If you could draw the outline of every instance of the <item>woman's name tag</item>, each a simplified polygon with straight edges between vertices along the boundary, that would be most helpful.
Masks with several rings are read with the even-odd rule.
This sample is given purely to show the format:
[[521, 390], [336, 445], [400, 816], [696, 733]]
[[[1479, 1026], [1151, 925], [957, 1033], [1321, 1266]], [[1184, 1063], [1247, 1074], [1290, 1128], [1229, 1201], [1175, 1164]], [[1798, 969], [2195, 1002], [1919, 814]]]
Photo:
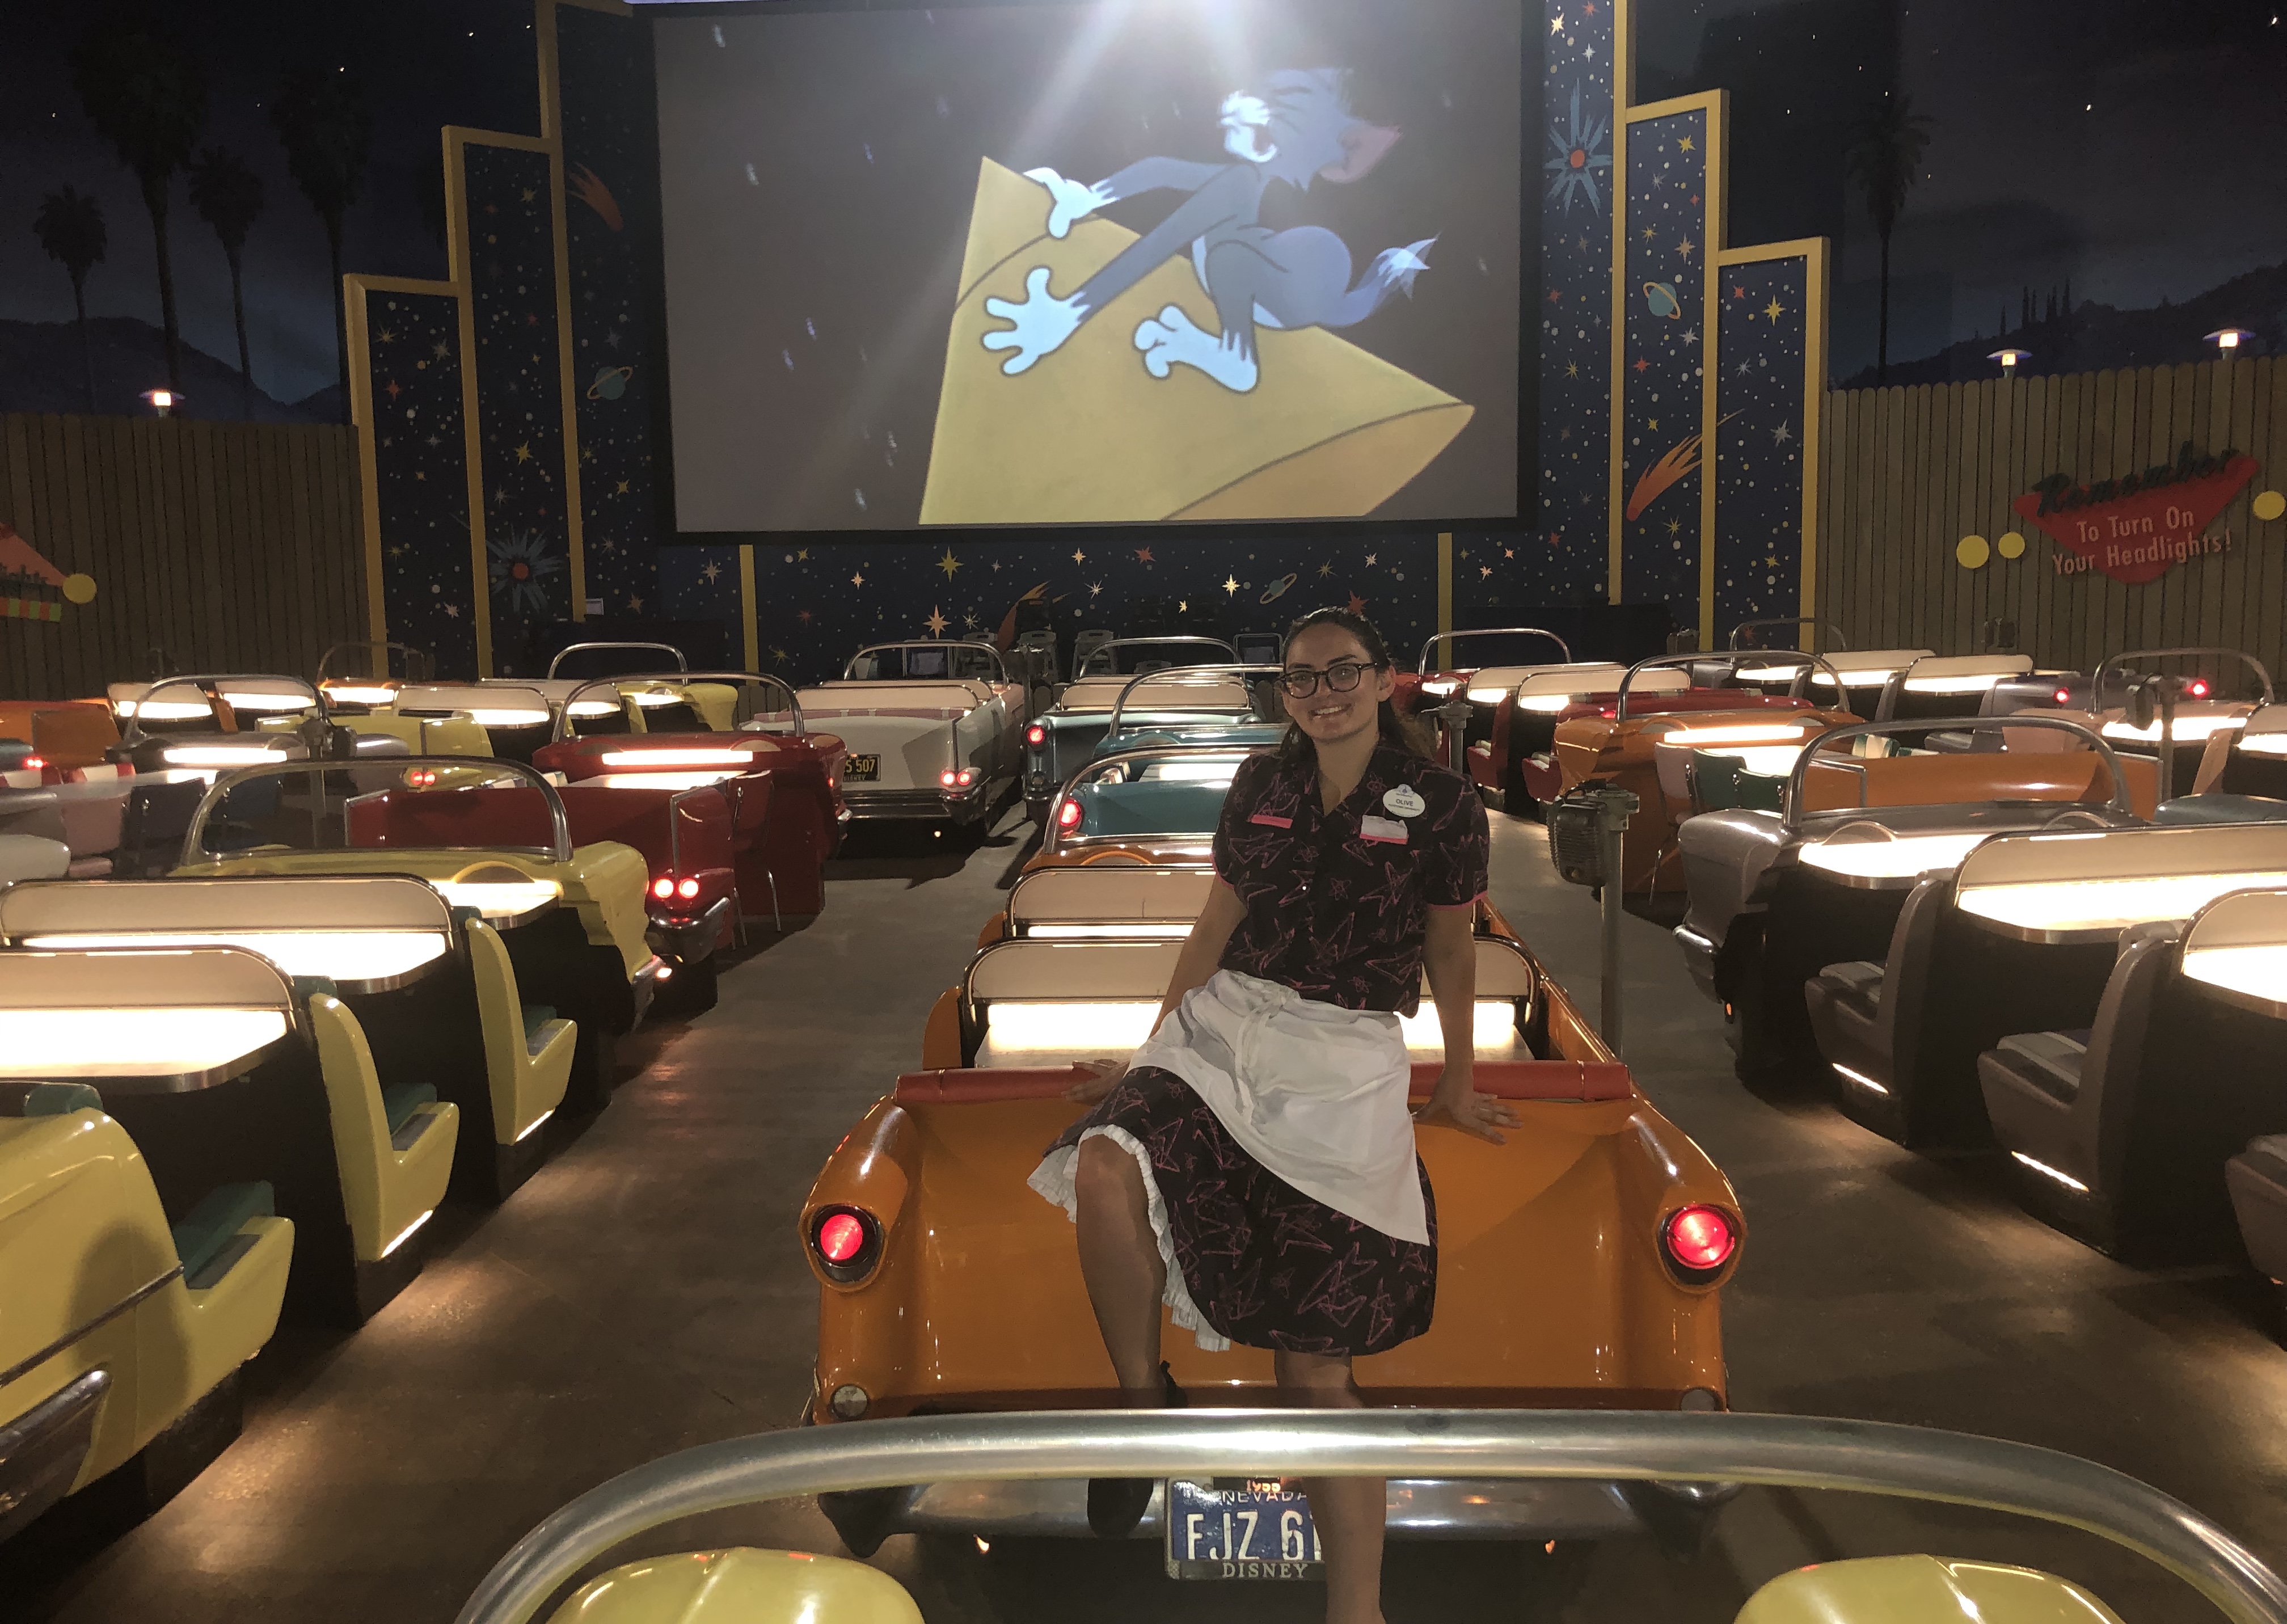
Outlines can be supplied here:
[[1426, 811], [1426, 802], [1420, 794], [1410, 786], [1400, 784], [1385, 792], [1381, 801], [1386, 809], [1400, 819], [1418, 816]]
[[1403, 822], [1368, 814], [1361, 819], [1360, 830], [1362, 838], [1369, 842], [1390, 842], [1405, 844], [1409, 832]]

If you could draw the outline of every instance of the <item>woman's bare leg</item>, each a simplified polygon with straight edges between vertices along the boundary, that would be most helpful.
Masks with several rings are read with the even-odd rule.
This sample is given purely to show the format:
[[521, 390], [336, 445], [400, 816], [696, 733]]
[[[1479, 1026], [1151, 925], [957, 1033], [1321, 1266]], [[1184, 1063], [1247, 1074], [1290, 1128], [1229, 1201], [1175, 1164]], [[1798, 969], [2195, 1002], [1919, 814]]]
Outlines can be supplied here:
[[[1341, 1477], [1304, 1481], [1326, 1565], [1328, 1624], [1382, 1624], [1380, 1588], [1386, 1518], [1386, 1485], [1383, 1479]], [[1349, 1357], [1279, 1352], [1275, 1355], [1276, 1379], [1283, 1391], [1315, 1407], [1365, 1407], [1352, 1382]]]
[[1165, 1395], [1160, 1372], [1161, 1306], [1166, 1271], [1150, 1222], [1143, 1176], [1130, 1150], [1108, 1135], [1095, 1135], [1079, 1145], [1075, 1171], [1077, 1240], [1082, 1273], [1099, 1328], [1120, 1383], [1133, 1407], [1157, 1407]]

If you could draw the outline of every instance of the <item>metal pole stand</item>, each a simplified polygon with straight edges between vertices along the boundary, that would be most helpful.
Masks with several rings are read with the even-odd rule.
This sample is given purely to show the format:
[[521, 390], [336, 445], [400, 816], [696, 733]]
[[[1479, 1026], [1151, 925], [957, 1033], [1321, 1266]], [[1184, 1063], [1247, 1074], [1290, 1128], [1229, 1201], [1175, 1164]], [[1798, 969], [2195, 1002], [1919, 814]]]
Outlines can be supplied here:
[[1438, 719], [1444, 731], [1448, 767], [1467, 778], [1466, 742], [1467, 725], [1470, 717], [1471, 709], [1467, 700], [1458, 693], [1454, 697], [1428, 713]]
[[1598, 790], [1602, 921], [1601, 966], [1601, 1034], [1606, 1044], [1618, 1055], [1622, 1043], [1622, 1008], [1620, 958], [1620, 926], [1624, 890], [1622, 868], [1622, 836], [1641, 802], [1635, 794], [1612, 786]]

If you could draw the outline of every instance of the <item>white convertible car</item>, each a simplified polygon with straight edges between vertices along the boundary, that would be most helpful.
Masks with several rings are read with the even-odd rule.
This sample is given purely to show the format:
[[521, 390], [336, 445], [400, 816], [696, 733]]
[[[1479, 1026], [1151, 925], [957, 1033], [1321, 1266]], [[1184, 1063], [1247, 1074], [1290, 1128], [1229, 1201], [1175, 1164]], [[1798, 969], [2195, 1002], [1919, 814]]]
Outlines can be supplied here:
[[1028, 718], [1025, 689], [1009, 677], [1000, 653], [988, 643], [924, 641], [868, 646], [851, 657], [841, 679], [801, 690], [798, 701], [804, 721], [839, 734], [848, 749], [842, 789], [852, 819], [909, 819], [969, 824], [986, 817], [1018, 770], [1023, 729]]

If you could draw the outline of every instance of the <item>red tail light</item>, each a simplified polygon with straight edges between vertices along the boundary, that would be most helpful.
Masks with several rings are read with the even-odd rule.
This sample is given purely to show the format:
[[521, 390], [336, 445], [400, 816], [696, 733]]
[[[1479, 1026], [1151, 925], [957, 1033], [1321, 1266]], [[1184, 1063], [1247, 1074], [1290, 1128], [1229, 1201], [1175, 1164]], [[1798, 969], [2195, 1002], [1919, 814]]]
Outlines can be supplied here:
[[2068, 705], [2070, 700], [2070, 691], [2063, 686], [2054, 690], [2054, 702], [2061, 707]]
[[1690, 1206], [1674, 1213], [1664, 1226], [1663, 1238], [1666, 1253], [1676, 1271], [1689, 1281], [1709, 1279], [1730, 1262], [1737, 1247], [1737, 1233], [1732, 1218], [1719, 1209], [1705, 1206]]
[[881, 1233], [877, 1221], [862, 1210], [843, 1205], [823, 1208], [811, 1219], [809, 1236], [811, 1247], [827, 1277], [839, 1283], [855, 1283], [869, 1274], [878, 1261], [881, 1250]]
[[1033, 724], [1028, 727], [1025, 735], [1027, 745], [1037, 748], [1044, 744], [1047, 737], [1045, 727], [1039, 724]]
[[2189, 697], [2195, 700], [2203, 700], [2210, 696], [2211, 686], [2204, 679], [2194, 678], [2188, 684], [2187, 692]]
[[950, 769], [940, 772], [940, 782], [942, 787], [949, 788], [954, 787], [957, 781], [957, 774]]
[[957, 787], [966, 788], [973, 784], [977, 776], [973, 770], [962, 769], [955, 774], [954, 781]]
[[49, 764], [44, 758], [35, 755], [26, 757], [21, 764], [23, 770], [44, 771]]
[[1078, 828], [1084, 818], [1082, 809], [1075, 800], [1066, 799], [1059, 804], [1056, 814], [1056, 820], [1060, 829], [1070, 830]]
[[685, 900], [694, 899], [700, 894], [700, 882], [695, 878], [687, 877], [681, 880], [675, 888], [677, 896]]
[[415, 788], [426, 788], [434, 787], [438, 780], [438, 769], [416, 767], [406, 770], [405, 781], [408, 787]]
[[651, 889], [653, 896], [661, 900], [668, 900], [673, 896], [676, 887], [672, 877], [661, 876], [653, 882]]

